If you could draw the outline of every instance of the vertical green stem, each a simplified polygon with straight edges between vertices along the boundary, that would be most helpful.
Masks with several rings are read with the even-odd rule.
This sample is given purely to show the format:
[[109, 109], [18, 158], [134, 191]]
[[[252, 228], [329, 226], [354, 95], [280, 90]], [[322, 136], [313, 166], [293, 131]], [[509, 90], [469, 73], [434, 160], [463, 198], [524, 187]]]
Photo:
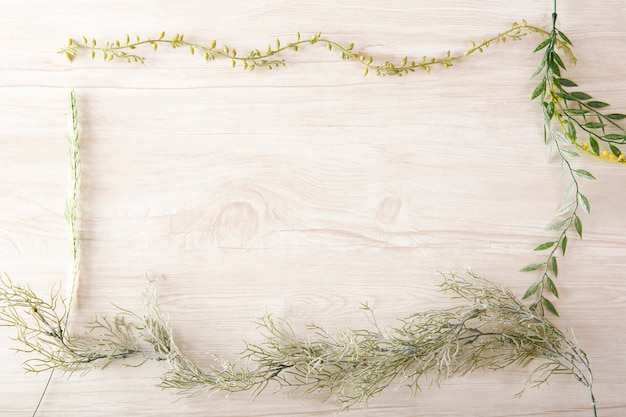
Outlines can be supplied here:
[[[79, 277], [80, 267], [80, 246], [77, 223], [77, 211], [81, 173], [80, 166], [80, 162], [78, 120], [78, 113], [75, 94], [73, 90], [70, 90], [69, 95], [70, 121], [70, 133], [68, 136], [68, 148], [70, 183], [64, 214], [68, 231], [70, 247], [69, 248], [69, 261], [68, 278], [69, 282], [65, 301], [66, 307], [64, 320], [66, 327], [69, 321], [69, 315], [73, 304]], [[54, 374], [55, 369], [52, 369], [33, 413], [33, 417], [37, 414]]]
[[80, 270], [80, 243], [78, 234], [77, 215], [81, 172], [80, 149], [78, 125], [78, 113], [75, 94], [72, 89], [69, 93], [70, 117], [70, 133], [68, 136], [68, 152], [69, 162], [70, 186], [66, 203], [65, 214], [69, 238], [69, 260], [68, 281], [66, 300], [66, 314], [65, 318], [66, 324], [69, 319], [69, 313], [73, 305], [79, 278]]

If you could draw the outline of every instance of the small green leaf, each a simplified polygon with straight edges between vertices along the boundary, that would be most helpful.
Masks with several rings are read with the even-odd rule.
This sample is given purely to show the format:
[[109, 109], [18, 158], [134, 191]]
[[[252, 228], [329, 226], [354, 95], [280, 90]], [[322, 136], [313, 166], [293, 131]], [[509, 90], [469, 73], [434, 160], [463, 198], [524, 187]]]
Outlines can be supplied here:
[[567, 248], [568, 240], [566, 235], [564, 235], [562, 240], [561, 241], [561, 247], [563, 256], [565, 256], [565, 253]]
[[546, 88], [545, 80], [542, 80], [540, 84], [535, 88], [532, 94], [531, 99], [532, 100], [538, 97], [544, 93]]
[[559, 77], [561, 76], [561, 68], [556, 59], [554, 59], [548, 63], [549, 67], [556, 76]]
[[[566, 69], [566, 68], [560, 56], [555, 52], [554, 53], [553, 51], [552, 56], [557, 65], [564, 69]], [[559, 73], [558, 75], [560, 75], [560, 70]]]
[[563, 227], [568, 220], [569, 219], [564, 219], [555, 222], [548, 227], [548, 230], [557, 230]]
[[541, 72], [545, 66], [545, 59], [543, 59], [541, 63], [534, 72], [531, 76], [530, 78], [532, 79], [533, 78]]
[[564, 154], [571, 158], [580, 158], [580, 154], [574, 151], [566, 149], [563, 149], [562, 152]]
[[564, 99], [565, 100], [576, 100], [573, 96], [568, 93], [564, 92], [556, 92], [555, 95]]
[[596, 179], [590, 172], [583, 169], [576, 169], [572, 171], [581, 177], [587, 179], [591, 179], [595, 180]]
[[592, 98], [591, 96], [583, 92], [574, 92], [569, 94], [573, 97], [578, 100], [588, 100]]
[[559, 296], [559, 294], [556, 286], [553, 280], [548, 276], [546, 276], [546, 281], [548, 288], [553, 295], [558, 298]]
[[573, 193], [576, 189], [576, 182], [572, 182], [568, 187], [564, 193], [562, 199], [562, 201], [569, 199], [569, 198]]
[[603, 135], [603, 139], [608, 140], [606, 141], [622, 142], [626, 141], [626, 135], [616, 134], [608, 134], [604, 136]]
[[551, 40], [550, 38], [547, 38], [538, 45], [533, 52], [537, 52], [543, 49], [549, 45]]
[[535, 251], [540, 251], [548, 249], [555, 245], [558, 242], [554, 241], [550, 241], [552, 242], [546, 242], [539, 245], [533, 250]]
[[583, 115], [589, 113], [589, 110], [583, 109], [565, 109], [565, 113], [569, 114], [570, 115]]
[[588, 106], [594, 108], [603, 108], [609, 106], [609, 104], [604, 102], [598, 101], [590, 101], [585, 104]]
[[578, 193], [578, 198], [579, 202], [583, 209], [587, 214], [591, 214], [590, 211], [590, 204], [588, 198], [584, 195], [580, 193]]
[[626, 116], [625, 114], [617, 113], [614, 113], [606, 115], [606, 117], [612, 120], [621, 120], [626, 118]]
[[577, 133], [576, 128], [573, 123], [569, 120], [567, 120], [566, 126], [568, 135], [572, 142], [575, 142], [577, 138]]
[[523, 272], [528, 272], [537, 270], [542, 268], [545, 266], [545, 262], [541, 263], [536, 263], [530, 264], [526, 266], [519, 271]]
[[550, 120], [554, 117], [555, 111], [554, 104], [551, 102], [544, 102], [543, 104], [545, 113], [548, 117], [548, 120]]
[[588, 122], [584, 124], [583, 127], [590, 129], [598, 129], [602, 128], [606, 126], [606, 124], [598, 122]]
[[560, 85], [567, 87], [574, 87], [578, 86], [576, 83], [568, 79], [563, 78], [559, 78], [558, 81]]
[[570, 45], [572, 45], [572, 43], [568, 37], [562, 32], [559, 30], [558, 29], [558, 34], [562, 39], [565, 42]]
[[556, 140], [566, 145], [570, 143], [571, 141], [567, 139], [566, 135], [562, 132], [557, 130], [552, 132], [552, 137]]
[[572, 202], [566, 203], [560, 207], [557, 211], [555, 215], [558, 216], [560, 216], [569, 212], [573, 207], [575, 203], [573, 200]]
[[542, 303], [546, 309], [556, 316], [559, 317], [559, 315], [556, 309], [551, 301], [544, 297], [542, 297], [541, 300]]
[[590, 136], [590, 145], [593, 151], [596, 155], [599, 155], [599, 145], [597, 141], [594, 137]]
[[554, 274], [555, 277], [558, 277], [558, 267], [557, 258], [553, 256], [552, 258], [551, 256], [551, 269]]
[[611, 151], [615, 156], [619, 158], [620, 155], [622, 155], [622, 153], [620, 149], [615, 146], [611, 144], [610, 143], [610, 147]]
[[573, 223], [576, 231], [579, 237], [582, 239], [583, 236], [582, 231], [583, 233], [583, 228], [582, 223], [580, 219], [577, 215], [574, 215]]
[[527, 289], [525, 293], [522, 297], [522, 299], [526, 299], [536, 293], [539, 288], [541, 284], [541, 281], [537, 281], [537, 282]]

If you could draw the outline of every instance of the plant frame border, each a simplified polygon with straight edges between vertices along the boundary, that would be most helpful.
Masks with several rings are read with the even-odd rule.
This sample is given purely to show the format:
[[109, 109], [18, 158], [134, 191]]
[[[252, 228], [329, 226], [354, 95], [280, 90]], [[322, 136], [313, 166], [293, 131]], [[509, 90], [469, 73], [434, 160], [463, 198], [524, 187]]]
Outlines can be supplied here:
[[[579, 194], [577, 190], [576, 192], [577, 202], [578, 200], [580, 204], [584, 209], [585, 203], [585, 198], [579, 196]], [[161, 346], [160, 348], [165, 349], [163, 350], [168, 350], [172, 352], [176, 350], [175, 347], [176, 346], [172, 344], [171, 346]], [[544, 250], [550, 248], [556, 244], [554, 243], [550, 246], [544, 247], [542, 247], [547, 245], [547, 243], [545, 244], [539, 245], [539, 247], [535, 250]], [[552, 311], [552, 309], [548, 306], [550, 305], [545, 304], [545, 302], [540, 303], [542, 304], [538, 304], [538, 306], [544, 306], [547, 310]], [[572, 227], [574, 227], [578, 232], [578, 228], [576, 225], [576, 220], [572, 220]], [[587, 171], [579, 173], [580, 176], [584, 178]], [[590, 99], [579, 99], [586, 103], [590, 102], [588, 100]], [[529, 270], [536, 270], [540, 268], [538, 268], [526, 268]], [[558, 247], [559, 247], [559, 243], [561, 245], [563, 245], [562, 241], [555, 245]], [[164, 329], [160, 329], [166, 333], [163, 334], [167, 333], [167, 329], [163, 328]], [[547, 288], [550, 288], [550, 285], [548, 280], [547, 283]], [[550, 267], [553, 272], [554, 270], [554, 268], [551, 264]], [[613, 153], [618, 160], [619, 160], [619, 156], [615, 155], [615, 153]], [[537, 97], [542, 93], [540, 93], [535, 96], [535, 94], [532, 95], [536, 97]], [[554, 294], [554, 291], [550, 290], [553, 294], [559, 296], [556, 294]], [[532, 293], [528, 295], [530, 295], [534, 294], [536, 291], [534, 292], [530, 292]], [[594, 403], [594, 414], [595, 412], [595, 401]], [[563, 247], [563, 252], [564, 254], [565, 250]], [[116, 331], [113, 328], [112, 332]], [[160, 313], [156, 315], [159, 317], [159, 316]], [[568, 83], [563, 83], [562, 81], [562, 84], [566, 84]], [[546, 91], [544, 86], [544, 92]], [[559, 78], [562, 80], [563, 80], [563, 78]], [[586, 204], [588, 205], [588, 200]], [[575, 217], [571, 217], [574, 219], [575, 219]], [[543, 316], [543, 311], [541, 315]], [[276, 371], [275, 369], [272, 373]], [[277, 47], [280, 48], [280, 45]], [[101, 359], [105, 359], [103, 358], [98, 358]], [[573, 85], [569, 85], [567, 86], [571, 86]], [[71, 303], [70, 301], [70, 305], [71, 307]], [[114, 358], [112, 359], [116, 359], [118, 358]], [[157, 360], [161, 360], [163, 359], [159, 359]], [[538, 248], [541, 247], [541, 249]], [[553, 311], [556, 312], [556, 310]], [[236, 371], [231, 371], [234, 372]]]

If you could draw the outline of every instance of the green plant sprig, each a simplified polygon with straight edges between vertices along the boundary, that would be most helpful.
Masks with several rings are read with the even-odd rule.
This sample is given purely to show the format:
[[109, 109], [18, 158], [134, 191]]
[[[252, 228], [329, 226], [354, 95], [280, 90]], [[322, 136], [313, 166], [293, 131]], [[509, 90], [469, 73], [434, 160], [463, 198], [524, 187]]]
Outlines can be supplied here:
[[572, 229], [579, 238], [583, 239], [583, 227], [579, 212], [579, 208], [590, 214], [590, 203], [587, 197], [580, 191], [579, 178], [596, 179], [591, 173], [582, 169], [575, 169], [567, 158], [568, 150], [563, 148], [560, 137], [559, 132], [551, 132], [556, 139], [554, 145], [561, 160], [562, 171], [567, 173], [571, 181], [563, 196], [561, 205], [555, 214], [559, 218], [549, 226], [547, 230], [560, 231], [557, 239], [542, 243], [535, 247], [534, 251], [548, 251], [546, 261], [530, 264], [521, 269], [522, 272], [541, 271], [541, 277], [528, 288], [521, 299], [527, 299], [534, 295], [536, 298], [530, 308], [544, 314], [546, 310], [555, 315], [560, 316], [554, 304], [546, 295], [546, 292], [559, 299], [559, 293], [555, 281], [559, 276], [558, 261], [558, 254], [565, 256], [569, 241], [568, 234]]
[[[168, 45], [174, 48], [186, 47], [192, 55], [201, 54], [207, 62], [221, 58], [230, 60], [233, 68], [240, 64], [244, 70], [252, 71], [258, 67], [272, 69], [286, 65], [286, 61], [277, 57], [282, 53], [289, 50], [298, 52], [303, 45], [321, 45], [332, 51], [338, 51], [341, 59], [359, 62], [364, 68], [364, 76], [373, 71], [377, 76], [402, 76], [420, 69], [430, 73], [432, 66], [452, 67], [456, 61], [478, 52], [482, 52], [492, 44], [503, 43], [509, 40], [519, 40], [531, 33], [538, 33], [544, 37], [550, 34], [539, 28], [529, 25], [524, 20], [520, 23], [515, 22], [510, 29], [478, 43], [472, 41], [472, 47], [459, 55], [453, 55], [449, 50], [441, 58], [429, 58], [425, 56], [415, 61], [405, 57], [398, 63], [387, 62], [375, 63], [373, 57], [354, 51], [354, 43], [345, 46], [331, 39], [324, 38], [320, 32], [308, 38], [303, 38], [299, 32], [294, 42], [284, 43], [277, 39], [275, 44], [270, 44], [264, 50], [254, 49], [246, 55], [239, 55], [236, 49], [226, 45], [220, 47], [214, 39], [209, 46], [185, 40], [184, 34], [178, 34], [166, 39], [164, 31], [156, 38], [141, 39], [138, 35], [133, 39], [127, 34], [124, 40], [107, 41], [100, 47], [96, 39], [89, 40], [84, 36], [80, 42], [69, 38], [67, 46], [57, 50], [72, 61], [82, 49], [88, 51], [92, 60], [100, 53], [105, 61], [120, 59], [130, 62], [145, 63], [146, 58], [133, 52], [141, 46], [150, 46], [156, 51], [160, 45]], [[570, 55], [569, 46], [564, 42], [560, 42], [556, 45]]]
[[[568, 140], [579, 149], [599, 158], [620, 163], [626, 163], [624, 155], [618, 145], [626, 144], [626, 128], [618, 122], [626, 118], [626, 115], [621, 113], [603, 113], [598, 110], [610, 106], [606, 102], [594, 100], [592, 96], [581, 91], [569, 92], [563, 87], [576, 87], [577, 83], [565, 78], [557, 78], [553, 80], [551, 93], [553, 97], [552, 101], [558, 106], [558, 111], [555, 111], [554, 116], [557, 120]], [[585, 141], [584, 137], [589, 139]]]
[[69, 264], [67, 292], [66, 298], [67, 302], [67, 312], [66, 321], [69, 320], [69, 313], [73, 305], [78, 285], [80, 273], [80, 242], [78, 228], [78, 206], [80, 190], [81, 171], [80, 142], [78, 124], [78, 110], [76, 100], [75, 93], [72, 89], [69, 93], [70, 123], [70, 133], [68, 136], [68, 147], [70, 186], [66, 202], [64, 213], [68, 232], [69, 250]]

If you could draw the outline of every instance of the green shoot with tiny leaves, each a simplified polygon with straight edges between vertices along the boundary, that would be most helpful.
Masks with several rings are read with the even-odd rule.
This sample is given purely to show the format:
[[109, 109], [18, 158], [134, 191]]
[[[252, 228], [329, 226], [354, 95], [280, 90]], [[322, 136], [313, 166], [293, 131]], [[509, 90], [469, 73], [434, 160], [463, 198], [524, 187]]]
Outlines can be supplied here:
[[[87, 51], [92, 59], [100, 55], [104, 61], [121, 60], [128, 62], [145, 63], [146, 57], [138, 54], [136, 50], [142, 47], [150, 47], [156, 52], [161, 44], [175, 49], [184, 48], [192, 55], [202, 55], [205, 61], [213, 61], [219, 58], [229, 60], [232, 67], [241, 66], [244, 70], [252, 71], [258, 68], [274, 69], [286, 65], [286, 61], [279, 56], [288, 51], [298, 52], [305, 45], [323, 46], [330, 51], [336, 51], [341, 59], [357, 62], [363, 67], [363, 75], [374, 73], [378, 76], [403, 76], [420, 69], [429, 73], [434, 66], [451, 67], [456, 61], [478, 52], [482, 52], [493, 44], [504, 43], [508, 40], [521, 40], [530, 33], [537, 33], [544, 37], [549, 34], [542, 29], [529, 25], [524, 20], [520, 23], [515, 22], [510, 29], [480, 42], [472, 42], [472, 47], [460, 54], [454, 55], [448, 50], [442, 57], [436, 58], [423, 57], [415, 60], [404, 57], [398, 62], [385, 61], [379, 63], [375, 62], [373, 57], [365, 53], [359, 53], [354, 50], [354, 43], [346, 45], [325, 37], [320, 32], [305, 38], [299, 32], [293, 41], [286, 43], [278, 39], [264, 48], [251, 50], [246, 54], [239, 54], [236, 49], [227, 45], [218, 45], [217, 39], [205, 44], [187, 41], [183, 34], [177, 34], [168, 39], [163, 31], [158, 37], [143, 39], [139, 36], [132, 37], [127, 34], [123, 40], [106, 41], [102, 44], [95, 39], [84, 37], [80, 40], [69, 39], [66, 46], [58, 50], [71, 61], [82, 51]], [[558, 46], [568, 51], [570, 47], [564, 42], [558, 42]]]

